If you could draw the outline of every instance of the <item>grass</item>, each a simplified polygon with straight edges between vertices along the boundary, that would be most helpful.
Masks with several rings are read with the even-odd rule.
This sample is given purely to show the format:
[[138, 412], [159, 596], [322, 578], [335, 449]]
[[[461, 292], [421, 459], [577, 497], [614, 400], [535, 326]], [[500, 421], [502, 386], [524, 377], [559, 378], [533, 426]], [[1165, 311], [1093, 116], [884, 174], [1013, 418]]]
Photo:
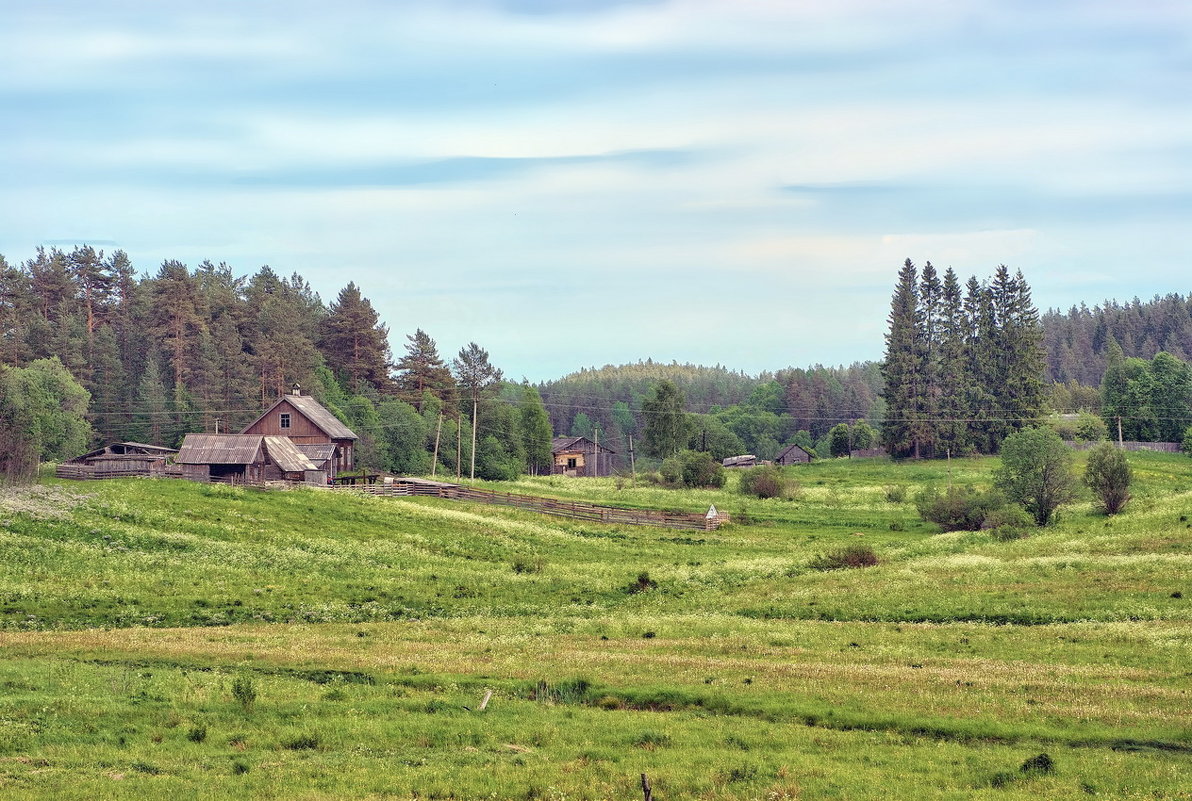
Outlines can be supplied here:
[[[527, 479], [498, 488], [622, 505], [699, 511], [711, 504], [752, 521], [705, 533], [601, 526], [431, 499], [360, 498], [315, 491], [269, 493], [168, 481], [46, 482], [34, 492], [0, 493], [3, 558], [0, 569], [0, 790], [6, 798], [633, 798], [646, 771], [659, 798], [1190, 798], [1186, 778], [1192, 770], [1192, 610], [1192, 494], [1187, 457], [1135, 453], [1136, 498], [1117, 519], [1097, 517], [1088, 498], [1064, 509], [1058, 525], [1006, 543], [980, 532], [943, 534], [887, 495], [889, 486], [920, 487], [929, 482], [987, 484], [994, 459], [905, 465], [842, 460], [792, 470], [804, 489], [796, 500], [743, 500], [731, 491], [672, 491], [605, 480]], [[817, 559], [857, 546], [873, 549], [880, 563], [860, 570], [814, 570]], [[1053, 771], [1019, 769], [1045, 752]]]

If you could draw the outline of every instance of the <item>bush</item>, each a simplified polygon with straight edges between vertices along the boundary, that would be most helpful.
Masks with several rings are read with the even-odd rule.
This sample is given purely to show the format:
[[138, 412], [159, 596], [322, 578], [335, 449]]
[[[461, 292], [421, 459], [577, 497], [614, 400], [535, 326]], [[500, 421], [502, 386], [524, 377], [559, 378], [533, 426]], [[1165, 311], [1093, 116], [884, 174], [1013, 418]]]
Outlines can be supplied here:
[[684, 450], [674, 456], [664, 460], [661, 467], [662, 478], [670, 485], [697, 488], [709, 487], [714, 488], [722, 487], [726, 480], [723, 466], [714, 459], [710, 453], [700, 451]]
[[815, 557], [808, 565], [811, 569], [825, 571], [829, 570], [859, 568], [874, 566], [880, 563], [875, 552], [869, 546], [861, 545], [853, 545], [842, 549]]
[[1192, 455], [1192, 426], [1189, 426], [1185, 431], [1181, 446], [1181, 450], [1185, 453]]
[[888, 502], [896, 504], [903, 504], [907, 499], [907, 488], [903, 485], [887, 485], [885, 488], [885, 497]]
[[1132, 472], [1125, 453], [1106, 441], [1090, 451], [1084, 478], [1085, 484], [1093, 491], [1104, 514], [1111, 515], [1118, 513], [1130, 499], [1129, 489], [1132, 479]]
[[1026, 531], [1033, 528], [1035, 521], [1022, 507], [1015, 505], [1005, 505], [987, 512], [981, 528], [989, 530], [995, 539], [1006, 541], [1021, 538], [1026, 535]]
[[929, 487], [916, 498], [915, 505], [922, 519], [938, 524], [945, 531], [976, 531], [982, 528], [988, 515], [995, 510], [1004, 506], [1004, 500], [996, 491], [980, 491], [971, 487], [955, 487], [950, 487], [942, 494], [934, 487]]
[[785, 497], [788, 493], [791, 482], [783, 476], [778, 468], [771, 466], [761, 466], [742, 471], [738, 490], [741, 494], [753, 496], [759, 498], [770, 498]]

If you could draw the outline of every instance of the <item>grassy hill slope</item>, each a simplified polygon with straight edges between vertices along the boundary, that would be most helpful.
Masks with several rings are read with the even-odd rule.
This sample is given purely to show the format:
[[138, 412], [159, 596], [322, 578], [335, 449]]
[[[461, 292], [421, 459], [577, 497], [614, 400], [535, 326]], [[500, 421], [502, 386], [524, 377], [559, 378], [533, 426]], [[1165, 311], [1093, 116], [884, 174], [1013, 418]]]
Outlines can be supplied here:
[[[1066, 508], [1060, 524], [1024, 539], [1000, 543], [985, 533], [938, 534], [906, 504], [888, 502], [887, 486], [987, 482], [995, 460], [899, 465], [872, 461], [819, 463], [795, 472], [803, 487], [797, 500], [744, 502], [729, 490], [676, 492], [603, 480], [525, 479], [509, 490], [658, 508], [706, 509], [711, 502], [750, 522], [707, 533], [604, 526], [429, 499], [360, 498], [321, 491], [269, 493], [168, 481], [56, 482], [0, 496], [4, 558], [0, 564], [0, 688], [0, 791], [13, 798], [408, 798], [640, 798], [639, 774], [649, 772], [658, 798], [1058, 798], [1111, 797], [1184, 798], [1192, 760], [1190, 647], [1192, 643], [1192, 498], [1186, 457], [1138, 453], [1136, 497], [1125, 515], [1106, 521], [1085, 502]], [[819, 571], [809, 567], [817, 555], [862, 541], [874, 548], [883, 563], [863, 570]], [[1024, 761], [1046, 751], [1055, 771], [1020, 771]], [[476, 709], [487, 689], [496, 693], [488, 709]]]

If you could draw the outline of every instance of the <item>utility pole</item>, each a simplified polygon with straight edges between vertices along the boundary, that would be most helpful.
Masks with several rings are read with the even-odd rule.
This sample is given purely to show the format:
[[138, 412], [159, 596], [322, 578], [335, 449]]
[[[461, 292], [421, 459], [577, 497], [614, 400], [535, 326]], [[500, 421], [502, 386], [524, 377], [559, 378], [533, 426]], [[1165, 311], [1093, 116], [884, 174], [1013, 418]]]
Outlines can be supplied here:
[[457, 480], [461, 478], [462, 446], [462, 415], [457, 411], [457, 447], [456, 476]]
[[631, 464], [631, 471], [634, 483], [636, 482], [636, 477], [633, 441], [632, 434], [628, 434], [629, 448], [629, 453]]
[[474, 393], [473, 398], [472, 437], [470, 479], [474, 481], [475, 475], [476, 442], [477, 434], [477, 418], [478, 398]]
[[441, 431], [443, 419], [443, 413], [440, 411], [437, 424], [432, 464], [432, 478], [436, 476]]
[[599, 439], [599, 432], [598, 427], [593, 427], [595, 449], [593, 454], [595, 462], [594, 466], [595, 468], [593, 475], [599, 478], [600, 472], [600, 462]]
[[1117, 420], [1119, 448], [1119, 449], [1123, 449], [1124, 447], [1122, 429], [1121, 415], [1116, 418]]

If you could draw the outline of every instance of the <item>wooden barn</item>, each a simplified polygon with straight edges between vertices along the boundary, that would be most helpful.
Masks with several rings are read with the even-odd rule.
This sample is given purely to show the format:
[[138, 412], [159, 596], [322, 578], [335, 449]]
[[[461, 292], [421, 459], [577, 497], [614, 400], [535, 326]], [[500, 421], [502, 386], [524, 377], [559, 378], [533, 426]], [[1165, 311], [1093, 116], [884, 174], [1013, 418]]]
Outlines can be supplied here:
[[782, 466], [798, 464], [808, 464], [811, 460], [811, 454], [802, 447], [797, 444], [792, 443], [784, 446], [779, 452], [774, 461], [776, 465]]
[[[354, 469], [354, 451], [357, 435], [329, 411], [310, 396], [301, 394], [301, 389], [296, 384], [291, 394], [283, 395], [258, 418], [242, 430], [243, 435], [277, 436], [285, 437], [298, 446], [303, 447], [313, 445], [334, 446], [330, 456], [317, 461], [330, 477]], [[316, 456], [325, 452], [324, 448], [313, 452]]]
[[302, 482], [320, 485], [326, 483], [326, 473], [318, 468], [287, 437], [246, 434], [192, 434], [185, 436], [176, 461], [181, 466], [183, 478], [196, 481], [256, 485], [261, 485], [268, 481]]
[[615, 452], [585, 437], [557, 437], [552, 440], [552, 460], [551, 473], [555, 475], [580, 476], [609, 476], [613, 472]]
[[179, 451], [165, 447], [135, 442], [121, 442], [110, 444], [77, 457], [61, 464], [56, 470], [56, 475], [61, 478], [84, 479], [97, 479], [140, 476], [164, 476], [167, 460]]

